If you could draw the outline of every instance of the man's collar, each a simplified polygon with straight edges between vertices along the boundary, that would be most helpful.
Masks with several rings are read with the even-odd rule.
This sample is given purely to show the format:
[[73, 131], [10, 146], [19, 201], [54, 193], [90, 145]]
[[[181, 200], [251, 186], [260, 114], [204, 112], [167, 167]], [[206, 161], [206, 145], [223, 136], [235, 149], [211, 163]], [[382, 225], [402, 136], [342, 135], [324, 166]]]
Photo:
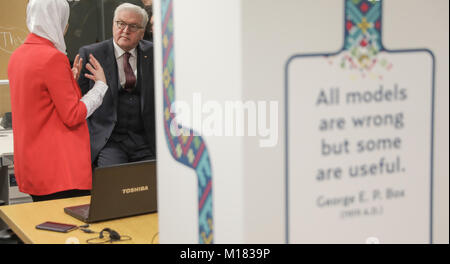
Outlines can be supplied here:
[[[118, 44], [117, 46], [117, 44], [113, 39], [114, 51], [116, 59], [122, 56], [125, 52]], [[134, 48], [128, 52], [131, 53], [132, 56], [136, 57], [137, 55], [137, 50], [138, 49]]]

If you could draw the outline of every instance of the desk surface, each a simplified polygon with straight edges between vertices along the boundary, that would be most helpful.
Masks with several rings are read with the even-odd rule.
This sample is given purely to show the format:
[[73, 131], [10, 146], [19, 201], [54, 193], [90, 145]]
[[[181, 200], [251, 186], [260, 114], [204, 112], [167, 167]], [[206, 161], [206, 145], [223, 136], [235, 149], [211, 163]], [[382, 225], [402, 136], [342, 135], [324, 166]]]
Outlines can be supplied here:
[[[36, 229], [35, 226], [46, 221], [50, 221], [78, 225], [83, 225], [84, 223], [64, 213], [63, 208], [66, 207], [90, 203], [90, 196], [81, 197], [15, 205], [5, 206], [0, 206], [0, 216], [8, 225], [20, 238], [25, 243], [50, 244], [60, 244], [69, 243], [68, 238], [74, 238], [82, 244], [86, 244], [86, 240], [91, 238], [98, 237], [98, 234], [87, 234], [79, 230], [75, 230], [68, 233], [61, 233]], [[158, 231], [158, 213], [143, 215], [130, 217], [90, 224], [89, 229], [98, 232], [107, 227], [116, 231], [121, 235], [129, 235], [132, 239], [128, 241], [118, 242], [113, 243], [148, 244], [159, 242]]]

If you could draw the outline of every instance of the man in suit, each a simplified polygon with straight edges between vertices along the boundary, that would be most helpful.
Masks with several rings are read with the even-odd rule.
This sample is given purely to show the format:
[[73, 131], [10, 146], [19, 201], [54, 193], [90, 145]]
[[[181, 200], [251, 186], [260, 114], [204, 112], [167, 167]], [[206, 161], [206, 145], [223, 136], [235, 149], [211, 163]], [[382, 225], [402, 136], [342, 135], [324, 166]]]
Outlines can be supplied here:
[[[153, 47], [151, 42], [142, 40], [148, 20], [148, 16], [145, 10], [138, 6], [125, 2], [117, 7], [114, 14], [113, 29], [113, 38], [102, 42], [89, 45], [80, 48], [79, 53], [84, 62], [88, 61], [89, 54], [93, 54], [103, 66], [109, 88], [102, 104], [87, 121], [90, 133], [91, 147], [91, 156], [94, 166], [100, 167], [123, 163], [152, 159], [156, 158], [155, 135], [154, 96], [153, 63]], [[86, 78], [83, 71], [78, 82], [83, 94], [87, 93], [93, 86], [93, 82]]]

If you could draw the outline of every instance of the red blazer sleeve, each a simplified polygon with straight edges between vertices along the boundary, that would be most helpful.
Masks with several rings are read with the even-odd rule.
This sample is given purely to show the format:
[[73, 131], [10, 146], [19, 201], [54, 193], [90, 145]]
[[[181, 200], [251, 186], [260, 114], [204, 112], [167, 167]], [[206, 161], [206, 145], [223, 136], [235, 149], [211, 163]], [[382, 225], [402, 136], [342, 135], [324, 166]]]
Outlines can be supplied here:
[[65, 125], [69, 127], [74, 127], [85, 121], [87, 113], [87, 109], [84, 103], [80, 101], [81, 97], [81, 93], [77, 83], [74, 79], [68, 59], [64, 54], [58, 52], [51, 56], [45, 66], [47, 74], [45, 81], [47, 87], [51, 98], [55, 105], [57, 113]]

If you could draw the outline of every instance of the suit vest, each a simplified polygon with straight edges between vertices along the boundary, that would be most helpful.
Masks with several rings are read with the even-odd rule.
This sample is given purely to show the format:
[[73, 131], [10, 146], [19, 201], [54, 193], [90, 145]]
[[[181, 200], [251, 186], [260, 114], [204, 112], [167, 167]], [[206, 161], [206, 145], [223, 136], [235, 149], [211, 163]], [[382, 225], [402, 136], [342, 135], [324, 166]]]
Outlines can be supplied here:
[[131, 92], [126, 91], [121, 87], [118, 93], [117, 118], [117, 122], [113, 130], [111, 137], [115, 142], [121, 142], [129, 138], [133, 141], [138, 145], [148, 144], [147, 139], [146, 141], [144, 126], [141, 111], [141, 102], [140, 95], [141, 85], [139, 81], [136, 86]]

